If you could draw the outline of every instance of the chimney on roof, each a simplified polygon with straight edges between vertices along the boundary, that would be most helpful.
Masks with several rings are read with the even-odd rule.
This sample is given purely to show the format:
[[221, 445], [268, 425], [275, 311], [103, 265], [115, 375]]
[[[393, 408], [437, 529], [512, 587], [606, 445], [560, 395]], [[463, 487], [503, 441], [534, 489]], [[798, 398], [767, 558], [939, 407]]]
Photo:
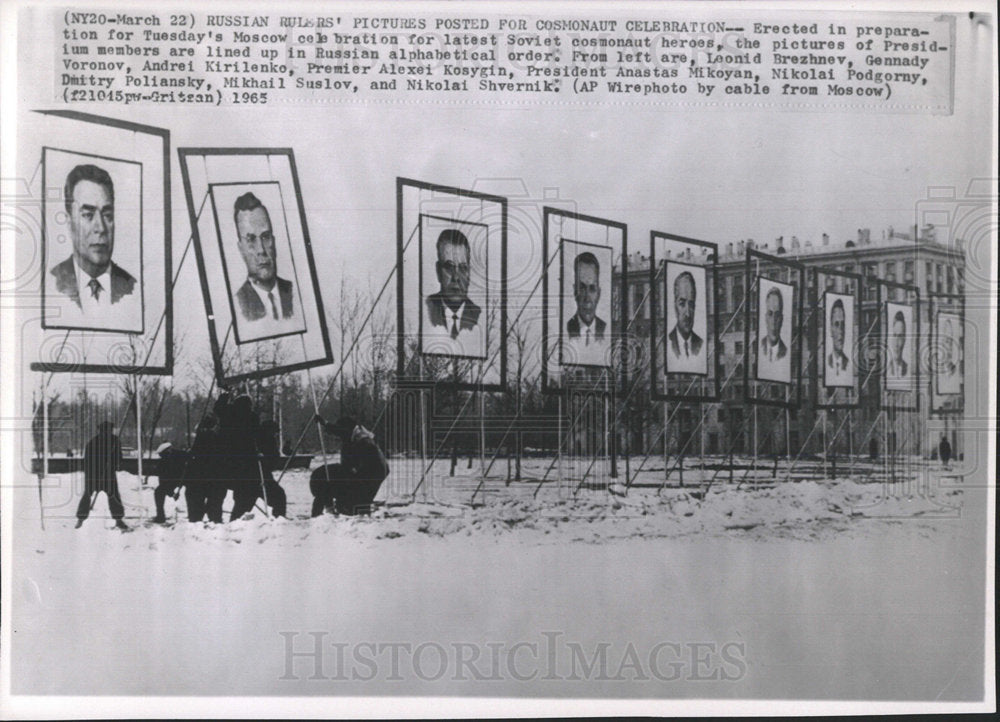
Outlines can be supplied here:
[[733, 251], [734, 245], [731, 241], [726, 244], [726, 254], [727, 256], [731, 256], [733, 255]]
[[828, 246], [829, 244], [829, 236], [825, 231], [822, 235], [822, 246]]
[[800, 247], [800, 243], [798, 237], [793, 235], [791, 238], [791, 250], [798, 250]]

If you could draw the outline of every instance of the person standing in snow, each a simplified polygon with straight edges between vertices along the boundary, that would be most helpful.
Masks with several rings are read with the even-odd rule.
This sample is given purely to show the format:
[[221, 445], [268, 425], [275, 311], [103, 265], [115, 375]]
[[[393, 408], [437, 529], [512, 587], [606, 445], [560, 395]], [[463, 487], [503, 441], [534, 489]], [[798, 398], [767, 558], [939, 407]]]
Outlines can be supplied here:
[[122, 468], [122, 451], [119, 439], [114, 433], [114, 424], [109, 421], [103, 421], [98, 426], [98, 433], [86, 444], [84, 455], [85, 491], [78, 504], [76, 529], [80, 528], [89, 515], [93, 495], [102, 491], [107, 494], [109, 510], [115, 521], [115, 527], [126, 532], [129, 528], [123, 521], [124, 509], [117, 482], [117, 471]]
[[338, 514], [352, 515], [369, 513], [374, 498], [390, 470], [385, 457], [375, 441], [374, 434], [359, 424], [353, 417], [343, 416], [334, 423], [328, 423], [317, 413], [315, 420], [321, 428], [333, 435], [341, 444], [340, 463], [317, 468], [311, 474], [310, 489], [314, 496], [312, 517], [321, 516], [327, 507], [334, 507]]

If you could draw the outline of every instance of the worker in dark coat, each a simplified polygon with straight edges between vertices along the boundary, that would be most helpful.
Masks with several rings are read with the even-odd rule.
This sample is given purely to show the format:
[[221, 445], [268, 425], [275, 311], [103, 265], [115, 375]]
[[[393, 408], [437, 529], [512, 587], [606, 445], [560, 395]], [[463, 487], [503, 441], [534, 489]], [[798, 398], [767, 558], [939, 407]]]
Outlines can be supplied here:
[[273, 475], [276, 471], [280, 473], [283, 467], [283, 462], [278, 446], [278, 438], [279, 430], [277, 424], [271, 420], [266, 420], [260, 424], [257, 441], [257, 445], [267, 501], [272, 510], [272, 514], [277, 517], [286, 517], [287, 500], [285, 491], [274, 479]]
[[166, 523], [165, 508], [165, 501], [168, 496], [172, 496], [176, 501], [181, 487], [185, 487], [185, 496], [188, 507], [189, 519], [196, 509], [201, 509], [203, 515], [203, 501], [197, 497], [196, 493], [186, 479], [186, 473], [190, 456], [186, 450], [173, 447], [171, 443], [166, 442], [157, 447], [157, 453], [160, 459], [158, 466], [158, 484], [154, 492], [154, 500], [156, 507], [156, 515], [153, 522], [162, 524]]
[[197, 429], [185, 473], [185, 495], [188, 505], [188, 519], [192, 522], [199, 522], [206, 518], [211, 522], [222, 523], [222, 506], [228, 489], [225, 480], [221, 475], [218, 450], [218, 419], [214, 413], [209, 412], [204, 416]]
[[[286, 501], [284, 491], [274, 481], [269, 471], [265, 472], [263, 455], [260, 448], [261, 438], [260, 425], [250, 397], [243, 395], [235, 399], [230, 405], [227, 424], [223, 426], [220, 437], [222, 448], [228, 470], [228, 477], [233, 494], [233, 508], [230, 521], [235, 521], [254, 508], [257, 499], [264, 497], [275, 516], [284, 516]], [[277, 450], [268, 447], [268, 453], [277, 456]]]
[[340, 463], [320, 467], [311, 472], [310, 489], [315, 498], [312, 507], [312, 517], [321, 515], [327, 507], [334, 507], [338, 514], [352, 515], [369, 513], [374, 498], [389, 472], [388, 464], [384, 455], [377, 445], [373, 434], [358, 423], [353, 417], [343, 416], [331, 425], [317, 414], [315, 420], [325, 430], [334, 436], [341, 444]]
[[84, 473], [85, 489], [78, 505], [76, 528], [80, 528], [89, 515], [93, 496], [102, 491], [107, 494], [109, 510], [117, 528], [123, 530], [130, 529], [123, 521], [124, 509], [118, 486], [116, 472], [122, 468], [122, 451], [119, 439], [114, 433], [114, 424], [108, 420], [98, 424], [98, 433], [87, 443], [84, 453]]

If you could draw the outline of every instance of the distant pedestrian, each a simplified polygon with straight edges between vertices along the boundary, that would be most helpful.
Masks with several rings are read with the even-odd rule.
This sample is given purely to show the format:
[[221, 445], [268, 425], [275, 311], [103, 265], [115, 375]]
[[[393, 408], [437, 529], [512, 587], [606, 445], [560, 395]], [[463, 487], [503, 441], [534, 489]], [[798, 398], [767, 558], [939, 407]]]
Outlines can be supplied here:
[[950, 469], [949, 465], [952, 455], [952, 448], [946, 436], [942, 434], [938, 449], [939, 457], [945, 469]]
[[359, 424], [353, 417], [343, 416], [331, 425], [317, 414], [314, 420], [341, 442], [340, 463], [317, 468], [311, 474], [310, 489], [314, 496], [312, 517], [321, 516], [326, 508], [333, 507], [338, 514], [352, 515], [369, 513], [374, 498], [389, 472], [387, 461], [375, 441], [374, 434]]
[[98, 432], [87, 444], [84, 451], [84, 471], [85, 489], [78, 505], [76, 529], [80, 528], [89, 515], [93, 496], [102, 491], [107, 494], [109, 510], [117, 528], [126, 531], [130, 528], [123, 522], [124, 510], [117, 482], [117, 472], [122, 466], [122, 451], [119, 439], [114, 433], [114, 424], [108, 420], [98, 424]]

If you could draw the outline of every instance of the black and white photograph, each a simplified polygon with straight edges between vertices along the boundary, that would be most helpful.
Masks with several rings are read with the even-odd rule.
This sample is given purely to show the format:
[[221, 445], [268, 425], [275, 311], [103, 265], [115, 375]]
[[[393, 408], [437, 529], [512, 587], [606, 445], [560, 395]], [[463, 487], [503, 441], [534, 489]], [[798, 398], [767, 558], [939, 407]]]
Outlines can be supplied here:
[[796, 310], [793, 285], [776, 281], [759, 276], [757, 298], [758, 335], [755, 341], [757, 348], [757, 379], [788, 384], [792, 383], [791, 372], [791, 360], [792, 328]]
[[46, 179], [62, 183], [62, 204], [55, 199], [46, 200], [46, 236], [45, 315], [46, 327], [141, 334], [144, 325], [142, 272], [143, 262], [142, 164], [134, 162], [70, 152], [54, 148], [44, 148], [43, 162]]
[[263, 2], [224, 3], [1, 0], [0, 5], [0, 377], [0, 718], [502, 718], [951, 715], [996, 712], [996, 322], [998, 304], [997, 11], [992, 3], [706, 0]]
[[[305, 332], [306, 328], [299, 278], [291, 250], [292, 244], [285, 221], [286, 213], [282, 189], [278, 183], [259, 182], [247, 184], [211, 184], [210, 190], [233, 319], [236, 343], [245, 343]], [[297, 238], [297, 243], [300, 247], [303, 239]]]
[[707, 319], [708, 315], [706, 276], [704, 267], [668, 261], [666, 265], [664, 299], [664, 317], [666, 333], [665, 373], [683, 373], [707, 375], [708, 371], [707, 356]]
[[615, 331], [611, 300], [611, 281], [612, 248], [561, 238], [559, 244], [561, 263], [561, 287], [560, 360], [563, 365], [576, 366], [608, 367], [611, 363], [611, 340]]
[[885, 350], [885, 380], [886, 388], [891, 391], [911, 391], [915, 388], [916, 370], [913, 352], [916, 330], [913, 324], [913, 306], [906, 304], [885, 302], [885, 321], [883, 337], [883, 346]]
[[422, 353], [453, 357], [479, 359], [487, 359], [488, 318], [490, 277], [489, 272], [489, 227], [481, 223], [458, 221], [430, 214], [421, 214], [420, 219], [421, 276], [420, 280], [421, 312], [420, 340]]
[[825, 320], [822, 352], [823, 364], [823, 385], [828, 388], [853, 388], [855, 384], [855, 374], [854, 355], [855, 351], [854, 306], [854, 296], [827, 291], [824, 295], [823, 311]]
[[934, 349], [936, 353], [935, 360], [934, 380], [937, 395], [960, 395], [963, 391], [963, 360], [964, 338], [962, 317], [958, 314], [940, 310], [935, 313], [935, 340]]

